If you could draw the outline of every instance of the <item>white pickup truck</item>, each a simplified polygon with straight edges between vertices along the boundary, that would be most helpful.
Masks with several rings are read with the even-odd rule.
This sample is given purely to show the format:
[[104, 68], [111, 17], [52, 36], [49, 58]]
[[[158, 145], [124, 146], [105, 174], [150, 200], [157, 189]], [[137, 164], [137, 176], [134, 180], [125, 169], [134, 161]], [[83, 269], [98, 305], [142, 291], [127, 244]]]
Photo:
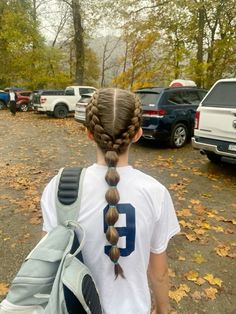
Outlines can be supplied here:
[[205, 97], [201, 102], [195, 114], [195, 125], [194, 136], [192, 139], [192, 144], [195, 149], [199, 149], [202, 154], [206, 154], [209, 160], [216, 163], [222, 161], [226, 161], [232, 163], [236, 163], [236, 78], [232, 79], [222, 79], [216, 82]]
[[97, 90], [96, 89], [96, 88], [89, 86], [70, 86], [66, 87], [64, 95], [44, 95], [40, 96], [39, 103], [40, 104], [34, 105], [35, 110], [42, 113], [45, 113], [50, 116], [54, 115], [57, 118], [64, 118], [69, 114], [67, 113], [74, 112], [75, 110], [76, 104], [77, 102], [80, 98], [82, 94], [92, 93]]

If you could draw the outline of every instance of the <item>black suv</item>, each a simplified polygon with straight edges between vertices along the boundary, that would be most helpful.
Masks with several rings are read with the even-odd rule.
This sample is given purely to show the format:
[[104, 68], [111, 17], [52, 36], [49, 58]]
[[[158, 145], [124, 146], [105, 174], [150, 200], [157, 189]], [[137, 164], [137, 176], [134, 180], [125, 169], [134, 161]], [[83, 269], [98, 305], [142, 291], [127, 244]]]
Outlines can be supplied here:
[[200, 102], [206, 94], [207, 90], [195, 87], [170, 87], [169, 88], [155, 87], [144, 88], [134, 91], [140, 98], [143, 111], [142, 125], [143, 133], [143, 137], [147, 139], [152, 139], [160, 141], [165, 141], [169, 143], [171, 147], [179, 148], [185, 145], [186, 141], [190, 139], [193, 134], [194, 126], [194, 118], [195, 112]]

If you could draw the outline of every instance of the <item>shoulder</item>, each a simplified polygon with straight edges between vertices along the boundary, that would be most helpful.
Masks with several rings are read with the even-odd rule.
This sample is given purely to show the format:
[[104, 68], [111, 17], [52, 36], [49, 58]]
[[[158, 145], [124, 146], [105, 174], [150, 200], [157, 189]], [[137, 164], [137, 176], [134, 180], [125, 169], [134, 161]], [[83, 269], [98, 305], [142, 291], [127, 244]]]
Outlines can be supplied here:
[[163, 190], [163, 191], [166, 189], [164, 185], [162, 184], [156, 179], [152, 176], [147, 174], [142, 171], [138, 170], [134, 168], [132, 168], [133, 170], [133, 174], [132, 172], [133, 179], [135, 179], [136, 184], [141, 186], [144, 188], [150, 188], [154, 189]]

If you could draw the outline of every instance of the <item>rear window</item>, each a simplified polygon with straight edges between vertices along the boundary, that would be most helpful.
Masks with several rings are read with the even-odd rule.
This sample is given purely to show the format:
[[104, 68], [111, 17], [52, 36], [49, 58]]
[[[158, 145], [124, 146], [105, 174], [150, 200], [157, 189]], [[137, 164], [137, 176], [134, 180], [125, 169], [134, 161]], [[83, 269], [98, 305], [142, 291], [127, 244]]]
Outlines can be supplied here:
[[154, 104], [156, 105], [160, 97], [160, 94], [158, 93], [143, 93], [137, 92], [136, 95], [140, 98], [141, 104], [145, 106], [154, 105]]
[[91, 97], [92, 96], [82, 96], [80, 100], [78, 101], [81, 103], [88, 103], [90, 101]]
[[206, 97], [202, 103], [202, 106], [215, 107], [232, 108], [236, 108], [236, 82], [219, 82]]
[[84, 94], [91, 93], [95, 92], [95, 89], [89, 88], [79, 88], [79, 90], [80, 94]]

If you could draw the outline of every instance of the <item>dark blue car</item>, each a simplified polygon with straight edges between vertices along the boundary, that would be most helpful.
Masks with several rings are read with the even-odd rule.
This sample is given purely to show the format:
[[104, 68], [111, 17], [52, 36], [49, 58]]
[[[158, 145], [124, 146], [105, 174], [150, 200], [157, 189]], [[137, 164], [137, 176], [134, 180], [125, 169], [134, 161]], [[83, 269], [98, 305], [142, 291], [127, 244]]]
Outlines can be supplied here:
[[206, 94], [207, 90], [195, 87], [170, 87], [166, 88], [158, 87], [152, 87], [139, 89], [135, 92], [139, 97], [141, 101], [143, 112], [142, 120], [143, 138], [168, 142], [171, 147], [179, 148], [185, 145], [186, 142], [190, 139], [193, 134], [194, 126], [194, 118], [195, 112], [200, 102]]

